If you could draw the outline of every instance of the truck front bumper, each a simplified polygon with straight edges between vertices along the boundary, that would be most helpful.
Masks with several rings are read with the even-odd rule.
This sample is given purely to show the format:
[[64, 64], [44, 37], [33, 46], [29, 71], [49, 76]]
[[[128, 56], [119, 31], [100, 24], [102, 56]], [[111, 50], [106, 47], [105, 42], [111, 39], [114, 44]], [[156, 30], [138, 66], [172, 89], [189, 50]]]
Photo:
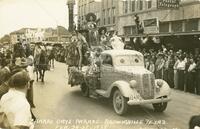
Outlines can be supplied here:
[[137, 105], [148, 104], [161, 103], [167, 102], [171, 100], [171, 98], [169, 97], [165, 98], [159, 98], [155, 99], [143, 100], [130, 100], [126, 103], [129, 105]]

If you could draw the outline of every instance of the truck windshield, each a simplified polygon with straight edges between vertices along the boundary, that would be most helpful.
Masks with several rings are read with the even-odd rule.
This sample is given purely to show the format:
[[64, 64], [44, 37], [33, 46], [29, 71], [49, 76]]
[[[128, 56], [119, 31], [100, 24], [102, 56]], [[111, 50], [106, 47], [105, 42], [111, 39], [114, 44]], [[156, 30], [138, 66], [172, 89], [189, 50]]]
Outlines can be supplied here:
[[114, 59], [116, 60], [114, 61], [116, 66], [144, 66], [143, 56], [137, 55], [121, 55], [123, 56], [118, 56]]

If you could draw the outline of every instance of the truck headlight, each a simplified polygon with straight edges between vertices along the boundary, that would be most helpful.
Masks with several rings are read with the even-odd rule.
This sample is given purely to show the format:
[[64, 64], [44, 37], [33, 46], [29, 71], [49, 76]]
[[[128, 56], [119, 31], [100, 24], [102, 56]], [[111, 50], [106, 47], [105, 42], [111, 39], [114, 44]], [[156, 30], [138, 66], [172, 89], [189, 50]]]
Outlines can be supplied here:
[[130, 87], [132, 88], [136, 88], [137, 84], [138, 83], [134, 80], [132, 80], [128, 83], [130, 83]]

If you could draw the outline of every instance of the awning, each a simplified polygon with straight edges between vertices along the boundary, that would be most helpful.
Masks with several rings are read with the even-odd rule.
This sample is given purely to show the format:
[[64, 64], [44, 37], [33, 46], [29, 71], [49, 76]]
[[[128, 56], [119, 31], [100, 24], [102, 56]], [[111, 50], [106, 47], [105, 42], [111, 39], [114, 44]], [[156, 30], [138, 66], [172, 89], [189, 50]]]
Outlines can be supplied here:
[[196, 31], [192, 32], [178, 32], [174, 33], [176, 32], [168, 33], [162, 33], [148, 34], [133, 35], [128, 35], [124, 36], [126, 35], [121, 35], [121, 37], [127, 37], [131, 38], [140, 37], [144, 37], [148, 36], [152, 37], [156, 36], [160, 37], [171, 36], [179, 36], [184, 35], [182, 36], [189, 35], [200, 35], [200, 31]]

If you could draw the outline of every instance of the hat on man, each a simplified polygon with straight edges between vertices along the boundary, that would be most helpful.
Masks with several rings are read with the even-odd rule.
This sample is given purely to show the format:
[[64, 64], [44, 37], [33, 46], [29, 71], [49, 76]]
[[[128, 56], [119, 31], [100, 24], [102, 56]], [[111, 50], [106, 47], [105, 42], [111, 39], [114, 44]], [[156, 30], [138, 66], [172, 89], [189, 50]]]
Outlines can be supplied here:
[[23, 70], [23, 71], [18, 72], [11, 77], [11, 83], [12, 85], [11, 86], [15, 88], [23, 88], [26, 84], [27, 86], [27, 82], [28, 83], [30, 79], [28, 73], [27, 72]]

